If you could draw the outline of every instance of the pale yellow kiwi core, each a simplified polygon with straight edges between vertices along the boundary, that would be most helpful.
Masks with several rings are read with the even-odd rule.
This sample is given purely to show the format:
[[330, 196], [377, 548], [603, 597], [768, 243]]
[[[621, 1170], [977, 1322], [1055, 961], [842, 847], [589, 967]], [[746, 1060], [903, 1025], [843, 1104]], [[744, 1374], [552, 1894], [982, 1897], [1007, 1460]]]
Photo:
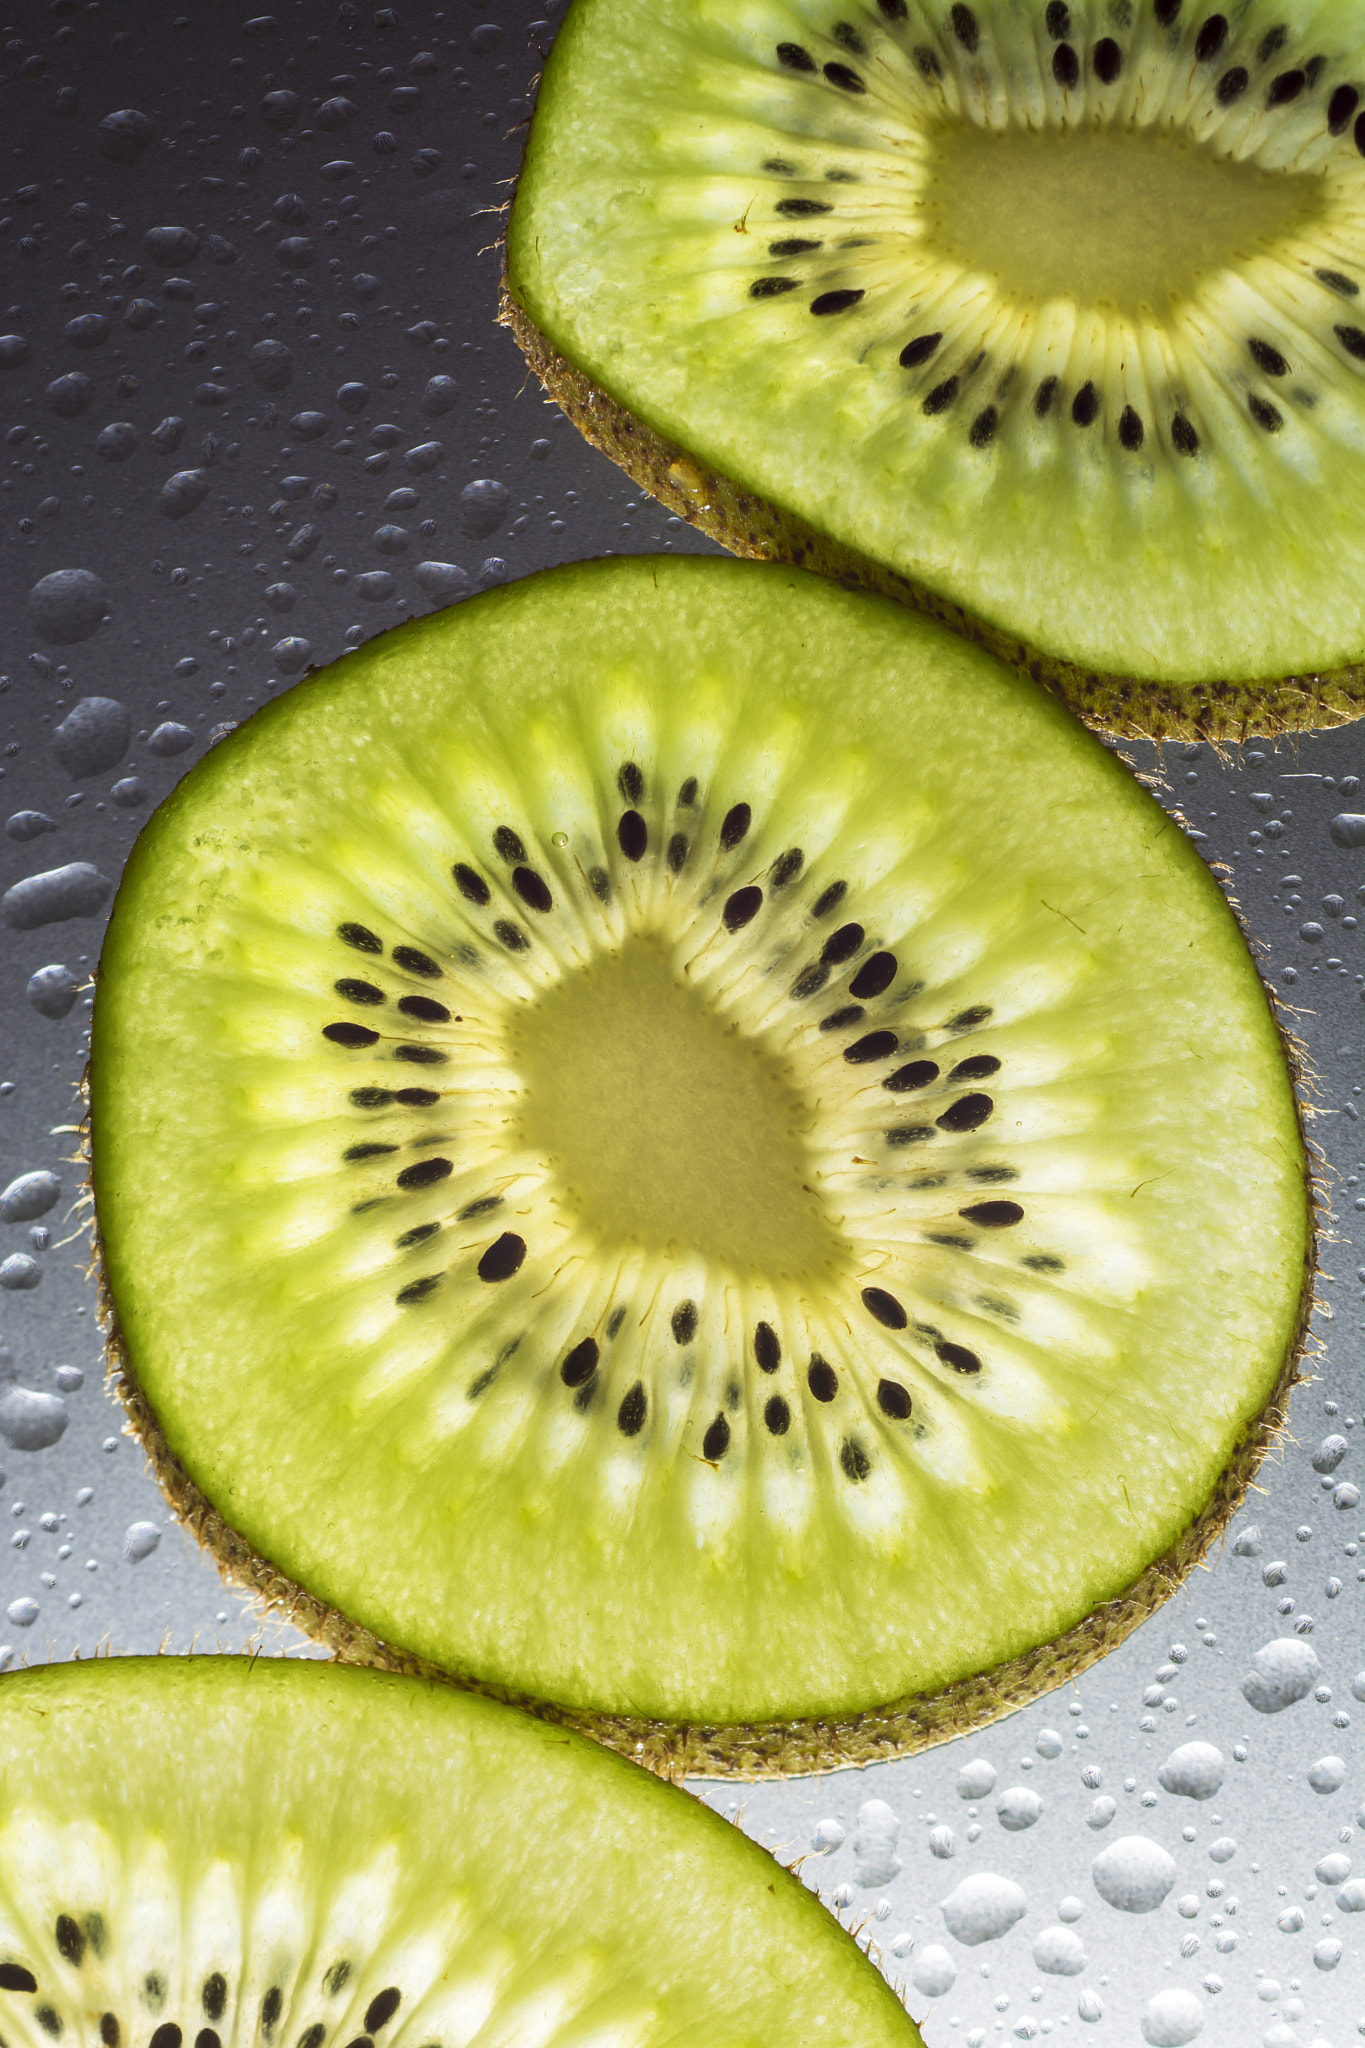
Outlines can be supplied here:
[[818, 1192], [808, 1146], [812, 1118], [779, 1059], [713, 1009], [676, 971], [661, 946], [633, 935], [621, 948], [565, 975], [509, 1025], [506, 1051], [524, 1086], [516, 1114], [520, 1140], [549, 1163], [565, 1200], [605, 1245], [635, 1245], [679, 1259], [700, 1255], [734, 1271], [821, 1285], [850, 1267], [849, 1251]]
[[918, 207], [933, 251], [970, 272], [994, 277], [1003, 293], [1039, 303], [1055, 298], [1090, 303], [1130, 315], [1164, 311], [1196, 294], [1200, 281], [1309, 230], [1322, 218], [1328, 195], [1322, 177], [1270, 171], [1215, 155], [1164, 129], [990, 130], [965, 122], [942, 127], [933, 138]]

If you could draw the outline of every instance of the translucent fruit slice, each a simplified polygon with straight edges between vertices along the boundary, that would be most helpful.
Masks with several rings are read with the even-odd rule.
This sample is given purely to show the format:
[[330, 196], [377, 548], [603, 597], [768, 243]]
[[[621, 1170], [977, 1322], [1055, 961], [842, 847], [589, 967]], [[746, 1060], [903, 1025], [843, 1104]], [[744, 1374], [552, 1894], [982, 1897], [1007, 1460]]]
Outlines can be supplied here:
[[556, 398], [636, 479], [740, 553], [775, 555], [911, 596], [1051, 682], [1086, 716], [1116, 730], [1231, 733], [1333, 721], [1365, 710], [1365, 101], [1361, 12], [1336, 0], [1255, 0], [1225, 12], [1176, 0], [1073, 0], [744, 0], [576, 0], [547, 62], [509, 231], [507, 319]]
[[884, 1979], [822, 1905], [774, 1859], [698, 1802], [578, 1736], [452, 1689], [301, 1660], [116, 1659], [17, 1673], [0, 1680], [0, 2028], [12, 2048], [99, 2041], [103, 2048], [323, 2048], [749, 2048], [816, 2039], [832, 2048], [917, 2048], [921, 2037]]
[[1220, 1527], [1261, 1453], [1294, 1365], [1310, 1251], [1304, 1153], [1279, 1034], [1234, 917], [1195, 850], [1135, 779], [1054, 701], [937, 625], [791, 570], [658, 558], [557, 570], [386, 636], [267, 708], [215, 749], [158, 812], [130, 858], [99, 971], [90, 1080], [93, 1183], [124, 1388], [173, 1498], [224, 1561], [350, 1655], [413, 1657], [654, 1739], [657, 1723], [707, 1724], [666, 1750], [750, 1769], [938, 1738], [1087, 1663], [1162, 1597]]

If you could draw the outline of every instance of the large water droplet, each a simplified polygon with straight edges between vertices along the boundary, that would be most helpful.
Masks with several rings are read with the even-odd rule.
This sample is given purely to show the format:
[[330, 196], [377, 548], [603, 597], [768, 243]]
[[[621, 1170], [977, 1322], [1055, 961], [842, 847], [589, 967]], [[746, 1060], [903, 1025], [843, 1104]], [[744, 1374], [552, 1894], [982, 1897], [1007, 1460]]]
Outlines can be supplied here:
[[1365, 846], [1365, 814], [1341, 813], [1333, 818], [1330, 825], [1330, 836], [1336, 845], [1346, 848], [1356, 848]]
[[195, 511], [208, 495], [210, 484], [206, 472], [201, 469], [188, 469], [174, 473], [163, 485], [158, 499], [159, 509], [164, 517], [179, 519]]
[[460, 494], [460, 506], [467, 530], [476, 537], [485, 538], [492, 534], [503, 521], [510, 501], [510, 494], [506, 485], [491, 479], [478, 479], [465, 486]]
[[84, 414], [93, 402], [94, 388], [89, 378], [82, 372], [70, 372], [53, 380], [47, 387], [44, 395], [49, 408], [61, 419], [74, 419]]
[[101, 773], [118, 764], [126, 752], [131, 738], [131, 718], [126, 708], [117, 698], [87, 697], [79, 700], [68, 715], [53, 731], [52, 750], [69, 775], [77, 779]]
[[26, 843], [37, 837], [58, 829], [55, 821], [41, 811], [25, 809], [15, 813], [7, 820], [5, 828], [6, 836], [15, 842]]
[[984, 1871], [964, 1879], [942, 1903], [941, 1908], [949, 1933], [964, 1945], [975, 1946], [1004, 1936], [1026, 1912], [1026, 1895], [1019, 1885], [1001, 1875]]
[[1097, 1892], [1112, 1907], [1130, 1913], [1147, 1913], [1159, 1907], [1174, 1883], [1177, 1871], [1174, 1859], [1157, 1843], [1143, 1836], [1127, 1836], [1111, 1844], [1096, 1857], [1092, 1865], [1092, 1876]]
[[[11, 1180], [0, 1195], [0, 1221], [9, 1224], [32, 1221], [47, 1213], [61, 1197], [61, 1181], [49, 1170], [37, 1170], [18, 1176]], [[1344, 1877], [1349, 1870], [1349, 1861], [1341, 1873]]]
[[996, 1803], [996, 1812], [1001, 1826], [1010, 1831], [1022, 1831], [1035, 1825], [1043, 1812], [1043, 1801], [1030, 1787], [1011, 1787], [1001, 1794]]
[[469, 594], [473, 587], [470, 576], [456, 564], [433, 561], [425, 561], [417, 565], [413, 573], [418, 584], [433, 603], [443, 605], [453, 602]]
[[956, 1965], [948, 1951], [939, 1944], [931, 1944], [923, 1949], [917, 1958], [911, 1974], [914, 1986], [923, 1996], [934, 1998], [942, 1997], [953, 1988], [957, 1974]]
[[1035, 1967], [1046, 1974], [1071, 1976], [1080, 1974], [1086, 1966], [1087, 1960], [1080, 1936], [1070, 1927], [1058, 1925], [1043, 1930], [1035, 1940], [1032, 1953]]
[[1277, 1714], [1305, 1697], [1317, 1682], [1321, 1667], [1316, 1653], [1303, 1638], [1292, 1637], [1273, 1640], [1256, 1652], [1241, 1685], [1242, 1695], [1253, 1709], [1264, 1714]]
[[827, 1855], [837, 1850], [845, 1840], [845, 1830], [836, 1818], [831, 1817], [820, 1821], [813, 1831], [811, 1839], [812, 1849], [816, 1854]]
[[1201, 2032], [1204, 2024], [1204, 2011], [1201, 2001], [1192, 1993], [1182, 1988], [1170, 1987], [1155, 1994], [1147, 2003], [1141, 2019], [1141, 2028], [1144, 2040], [1153, 2048], [1183, 2048]]
[[61, 1397], [9, 1385], [0, 1394], [0, 1433], [13, 1450], [28, 1452], [42, 1450], [56, 1443], [65, 1432], [69, 1418], [65, 1403]]
[[1227, 1765], [1221, 1751], [1209, 1743], [1196, 1741], [1182, 1745], [1172, 1752], [1158, 1771], [1159, 1782], [1168, 1793], [1203, 1801], [1214, 1797], [1223, 1781]]
[[859, 1808], [854, 1850], [857, 1861], [856, 1877], [859, 1885], [866, 1887], [888, 1884], [903, 1867], [895, 1851], [900, 1829], [899, 1818], [886, 1802], [872, 1799]]
[[110, 896], [112, 885], [88, 862], [76, 862], [23, 879], [8, 889], [0, 900], [0, 918], [14, 930], [34, 930], [48, 924], [95, 915]]
[[980, 1801], [988, 1796], [997, 1781], [997, 1771], [987, 1760], [978, 1758], [969, 1762], [960, 1769], [957, 1780], [957, 1790], [959, 1797], [966, 1801]]
[[43, 967], [30, 976], [25, 991], [26, 999], [39, 1014], [58, 1021], [67, 1016], [74, 1005], [80, 986], [80, 979], [64, 964], [54, 963]]
[[157, 726], [150, 735], [148, 746], [150, 752], [159, 757], [172, 757], [185, 751], [193, 745], [194, 735], [190, 728], [176, 722], [168, 721]]
[[155, 1551], [161, 1539], [161, 1530], [151, 1521], [139, 1521], [130, 1525], [125, 1533], [123, 1545], [123, 1558], [132, 1563], [140, 1562]]
[[[66, 568], [50, 572], [32, 586], [28, 599], [29, 618], [34, 631], [47, 642], [64, 645], [76, 644], [90, 638], [109, 615], [108, 591], [103, 579], [90, 569]], [[88, 698], [87, 703], [114, 701]]]
[[1346, 1780], [1347, 1766], [1341, 1758], [1329, 1755], [1320, 1758], [1310, 1766], [1307, 1775], [1309, 1783], [1314, 1792], [1324, 1796], [1332, 1794], [1339, 1790]]

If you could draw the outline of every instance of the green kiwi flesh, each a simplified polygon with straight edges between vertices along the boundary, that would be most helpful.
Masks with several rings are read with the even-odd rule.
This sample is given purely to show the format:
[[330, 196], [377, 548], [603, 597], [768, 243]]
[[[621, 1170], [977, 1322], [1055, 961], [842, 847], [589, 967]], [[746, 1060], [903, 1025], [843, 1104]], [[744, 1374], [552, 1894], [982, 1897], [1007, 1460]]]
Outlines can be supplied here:
[[1250, 0], [1225, 14], [1187, 0], [979, 0], [765, 0], [729, 9], [694, 0], [575, 0], [547, 63], [508, 231], [506, 319], [549, 390], [587, 435], [668, 505], [738, 552], [793, 561], [915, 603], [979, 638], [1107, 730], [1220, 737], [1334, 723], [1365, 711], [1365, 105], [1365, 46], [1359, 9], [1340, 0]]
[[1053, 699], [915, 613], [789, 569], [668, 557], [554, 570], [384, 636], [268, 707], [218, 745], [156, 813], [130, 857], [98, 973], [89, 1082], [92, 1173], [114, 1361], [136, 1422], [178, 1507], [229, 1568], [348, 1656], [407, 1661], [561, 1709], [668, 1768], [803, 1768], [939, 1739], [1032, 1695], [1103, 1652], [1170, 1590], [1224, 1523], [1279, 1420], [1301, 1341], [1312, 1256], [1304, 1148], [1280, 1035], [1233, 913], [1196, 851], [1129, 772]]
[[787, 1869], [699, 1802], [584, 1739], [487, 1701], [404, 1678], [299, 1660], [111, 1659], [16, 1673], [0, 1680], [0, 2030], [11, 2048], [182, 2048], [322, 2048], [323, 2042], [385, 2048], [462, 2048], [474, 2041], [544, 2048], [737, 2048], [817, 2039], [833, 2048], [918, 2048], [922, 2038], [895, 1994], [850, 1936]]

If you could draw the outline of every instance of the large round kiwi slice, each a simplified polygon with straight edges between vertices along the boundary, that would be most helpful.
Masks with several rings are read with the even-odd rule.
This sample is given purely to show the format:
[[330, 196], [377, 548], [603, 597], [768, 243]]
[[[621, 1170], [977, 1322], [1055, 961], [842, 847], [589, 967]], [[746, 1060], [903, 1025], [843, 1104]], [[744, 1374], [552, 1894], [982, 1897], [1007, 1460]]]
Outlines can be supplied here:
[[818, 1900], [758, 1846], [699, 1803], [583, 1739], [498, 1705], [412, 1680], [297, 1661], [117, 1659], [15, 1674], [0, 1681], [0, 2031], [13, 2048], [238, 2048], [742, 2048], [816, 2040], [830, 2048], [919, 2048], [920, 2035], [888, 1984]]
[[1365, 39], [1360, 8], [1320, 0], [1029, 0], [576, 0], [548, 61], [509, 231], [507, 317], [556, 398], [644, 485], [740, 553], [775, 554], [913, 598], [979, 636], [1111, 729], [1220, 734], [1331, 722], [1365, 711]]
[[214, 750], [158, 812], [131, 856], [99, 970], [90, 1084], [95, 1201], [130, 1398], [174, 1494], [221, 1555], [353, 1654], [384, 1654], [335, 1618], [436, 1667], [622, 1724], [706, 1724], [667, 1755], [757, 1769], [949, 1734], [1096, 1656], [1165, 1592], [1226, 1517], [1277, 1415], [1300, 1329], [1309, 1234], [1303, 1148], [1279, 1034], [1232, 912], [1193, 848], [1133, 777], [1054, 700], [913, 612], [787, 569], [668, 558], [558, 570], [383, 637], [263, 711]]

